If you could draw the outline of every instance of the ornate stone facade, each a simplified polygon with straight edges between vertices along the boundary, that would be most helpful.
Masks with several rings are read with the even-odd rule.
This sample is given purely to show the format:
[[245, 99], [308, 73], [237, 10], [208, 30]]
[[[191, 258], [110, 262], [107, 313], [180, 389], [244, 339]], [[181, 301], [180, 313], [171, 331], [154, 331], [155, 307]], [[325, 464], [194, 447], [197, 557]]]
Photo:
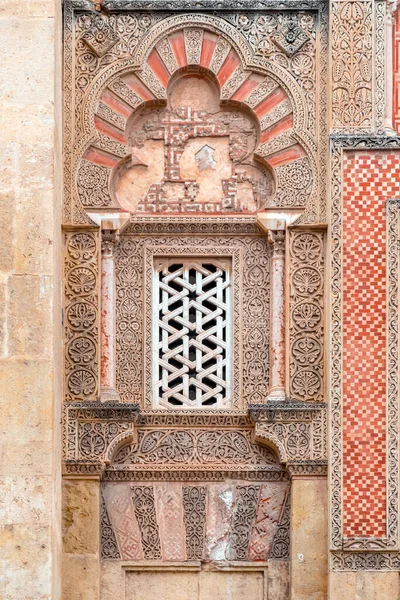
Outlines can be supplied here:
[[[5, 288], [0, 349], [6, 377], [0, 486], [5, 499], [0, 532], [7, 567], [2, 592], [8, 600], [31, 596], [38, 600], [164, 599], [335, 600], [351, 598], [399, 600], [398, 339], [399, 181], [399, 14], [394, 2], [379, 0], [243, 0], [63, 0], [63, 26], [53, 28], [56, 36], [63, 32], [63, 119], [58, 112], [49, 59], [62, 53], [51, 48], [52, 2], [2, 6], [0, 23], [12, 9], [12, 26], [2, 31], [13, 60], [4, 90], [5, 174], [7, 198], [3, 228], [6, 251], [0, 254], [0, 296]], [[62, 592], [57, 578], [61, 512], [63, 529]], [[13, 58], [29, 49], [36, 60], [19, 66]], [[30, 583], [24, 574], [31, 563], [39, 575]], [[22, 38], [9, 44], [9, 31]], [[17, 446], [23, 455], [12, 465]]]

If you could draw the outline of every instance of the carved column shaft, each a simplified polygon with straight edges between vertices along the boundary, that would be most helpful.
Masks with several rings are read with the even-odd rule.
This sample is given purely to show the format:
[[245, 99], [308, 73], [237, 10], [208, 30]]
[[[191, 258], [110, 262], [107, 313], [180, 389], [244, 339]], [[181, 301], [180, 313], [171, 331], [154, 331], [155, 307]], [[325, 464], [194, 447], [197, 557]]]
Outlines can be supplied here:
[[114, 401], [118, 399], [115, 389], [115, 278], [114, 249], [117, 238], [116, 232], [111, 230], [105, 230], [102, 232], [101, 255], [101, 366], [100, 370], [101, 384], [101, 391], [100, 398], [104, 401]]
[[269, 398], [274, 399], [280, 399], [285, 398], [285, 292], [284, 280], [285, 276], [285, 231], [269, 231], [268, 236], [273, 249], [271, 268], [271, 326], [270, 349], [270, 383]]

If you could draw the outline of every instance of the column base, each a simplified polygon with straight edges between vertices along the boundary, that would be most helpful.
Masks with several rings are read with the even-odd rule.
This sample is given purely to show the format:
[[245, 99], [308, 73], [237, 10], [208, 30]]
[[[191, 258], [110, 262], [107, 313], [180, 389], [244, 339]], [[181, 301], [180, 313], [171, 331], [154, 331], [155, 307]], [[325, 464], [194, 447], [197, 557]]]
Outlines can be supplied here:
[[286, 400], [286, 397], [285, 390], [281, 388], [270, 389], [267, 397], [267, 401], [279, 401]]
[[100, 399], [99, 397], [100, 402], [105, 403], [118, 403], [120, 402], [120, 398], [118, 393], [114, 388], [108, 387], [102, 387], [100, 393]]

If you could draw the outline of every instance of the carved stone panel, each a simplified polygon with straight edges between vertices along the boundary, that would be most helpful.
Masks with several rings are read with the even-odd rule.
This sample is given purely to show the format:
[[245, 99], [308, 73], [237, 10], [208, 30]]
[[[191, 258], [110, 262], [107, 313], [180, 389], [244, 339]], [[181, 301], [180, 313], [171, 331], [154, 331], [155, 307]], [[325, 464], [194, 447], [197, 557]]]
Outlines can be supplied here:
[[97, 400], [99, 384], [99, 266], [99, 247], [98, 234], [92, 230], [64, 231], [64, 333], [65, 353], [64, 363], [65, 385], [65, 398], [69, 401], [76, 401]]
[[102, 483], [103, 513], [101, 533], [102, 546], [101, 551], [103, 559], [118, 559], [134, 561], [184, 562], [194, 560], [207, 560], [247, 562], [257, 560], [265, 563], [270, 558], [287, 560], [289, 547], [287, 482], [271, 483], [250, 483], [239, 479], [229, 482], [200, 485], [171, 482], [139, 484], [119, 483]]
[[337, 0], [332, 3], [332, 79], [333, 83], [332, 94], [332, 125], [334, 130], [342, 132], [369, 132], [383, 129], [385, 106], [385, 27], [386, 3], [381, 0]]
[[289, 329], [289, 395], [292, 400], [311, 400], [320, 401], [324, 400], [324, 253], [324, 234], [320, 232], [298, 232], [292, 231], [289, 235], [289, 316], [290, 320]]

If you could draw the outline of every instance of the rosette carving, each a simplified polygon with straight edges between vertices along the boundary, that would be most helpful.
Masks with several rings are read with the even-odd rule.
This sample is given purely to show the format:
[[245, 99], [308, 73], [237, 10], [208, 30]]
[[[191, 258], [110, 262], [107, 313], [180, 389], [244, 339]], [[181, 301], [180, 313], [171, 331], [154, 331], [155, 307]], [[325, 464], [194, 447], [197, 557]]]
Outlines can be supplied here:
[[323, 232], [291, 232], [290, 237], [290, 328], [289, 384], [290, 398], [298, 400], [323, 400], [324, 394], [323, 363], [324, 358], [323, 331], [324, 291], [323, 285], [324, 267], [323, 240]]
[[98, 277], [99, 273], [98, 260], [99, 253], [97, 237], [95, 231], [65, 232], [64, 239], [65, 246], [64, 311], [65, 369], [65, 396], [67, 400], [95, 400], [98, 392], [98, 371], [99, 363], [98, 354], [99, 316]]

